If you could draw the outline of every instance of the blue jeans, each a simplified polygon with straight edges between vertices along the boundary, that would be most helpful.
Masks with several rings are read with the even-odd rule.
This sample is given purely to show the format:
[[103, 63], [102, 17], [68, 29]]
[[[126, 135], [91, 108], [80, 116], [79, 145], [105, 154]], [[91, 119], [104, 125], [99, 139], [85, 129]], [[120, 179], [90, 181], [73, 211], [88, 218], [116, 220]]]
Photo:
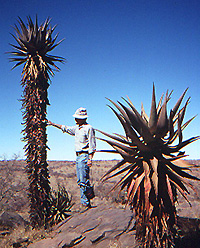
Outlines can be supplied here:
[[90, 200], [87, 198], [86, 193], [86, 188], [89, 187], [90, 187], [89, 176], [89, 168], [87, 164], [89, 156], [87, 153], [80, 153], [76, 158], [76, 164], [77, 178], [77, 182], [80, 187], [81, 201], [82, 204], [86, 205], [90, 204]]

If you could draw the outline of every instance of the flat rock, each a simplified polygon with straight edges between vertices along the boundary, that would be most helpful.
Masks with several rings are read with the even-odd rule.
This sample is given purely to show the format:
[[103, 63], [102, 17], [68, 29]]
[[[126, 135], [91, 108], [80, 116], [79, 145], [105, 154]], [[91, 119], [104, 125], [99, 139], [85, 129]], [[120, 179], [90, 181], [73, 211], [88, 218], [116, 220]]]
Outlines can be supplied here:
[[135, 244], [135, 232], [131, 230], [134, 225], [133, 213], [129, 209], [125, 209], [115, 208], [105, 204], [102, 204], [98, 206], [90, 209], [83, 213], [76, 213], [72, 216], [56, 226], [54, 228], [49, 238], [45, 239], [29, 245], [28, 248], [46, 248], [71, 247], [75, 245], [78, 247], [97, 247], [101, 248], [110, 247], [128, 247], [133, 247]]

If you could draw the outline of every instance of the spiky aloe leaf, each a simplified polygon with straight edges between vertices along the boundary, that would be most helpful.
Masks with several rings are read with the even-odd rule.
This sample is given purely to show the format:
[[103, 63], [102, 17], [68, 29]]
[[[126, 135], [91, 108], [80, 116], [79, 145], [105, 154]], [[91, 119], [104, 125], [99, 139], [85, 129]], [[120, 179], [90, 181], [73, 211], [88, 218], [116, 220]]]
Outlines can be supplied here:
[[[170, 111], [169, 118], [167, 112], [167, 105], [171, 97], [172, 90], [170, 94], [166, 93], [164, 101], [162, 95], [157, 106], [156, 105], [155, 87], [153, 86], [152, 101], [151, 106], [150, 117], [149, 119], [142, 107], [141, 116], [130, 100], [123, 99], [128, 106], [121, 102], [115, 103], [109, 99], [116, 109], [109, 106], [119, 120], [123, 127], [125, 132], [125, 136], [117, 134], [111, 135], [101, 131], [100, 132], [109, 138], [115, 140], [100, 139], [111, 145], [115, 152], [120, 154], [124, 160], [119, 162], [106, 173], [103, 178], [105, 180], [121, 174], [124, 176], [113, 186], [112, 190], [121, 186], [121, 190], [127, 188], [127, 203], [134, 209], [136, 218], [136, 237], [142, 243], [142, 247], [164, 247], [162, 248], [174, 247], [174, 240], [176, 233], [174, 226], [177, 218], [175, 204], [177, 200], [177, 190], [189, 202], [187, 196], [189, 193], [187, 186], [193, 189], [191, 184], [186, 180], [200, 180], [200, 179], [186, 172], [192, 166], [182, 159], [187, 155], [181, 149], [200, 138], [200, 136], [190, 138], [184, 141], [182, 132], [194, 118], [194, 117], [183, 123], [190, 97], [182, 108], [181, 104], [186, 93], [187, 88], [183, 93], [175, 105]], [[178, 139], [178, 144], [171, 145]]]
[[153, 89], [152, 98], [151, 109], [149, 121], [149, 128], [151, 133], [154, 134], [155, 134], [157, 126], [157, 122], [158, 118], [156, 104], [155, 88], [154, 83], [153, 85]]
[[155, 132], [157, 138], [161, 138], [165, 137], [167, 132], [168, 132], [168, 126], [167, 109], [167, 99], [168, 95], [166, 94], [164, 102], [161, 108], [161, 110], [159, 114], [158, 119], [156, 130], [156, 134]]

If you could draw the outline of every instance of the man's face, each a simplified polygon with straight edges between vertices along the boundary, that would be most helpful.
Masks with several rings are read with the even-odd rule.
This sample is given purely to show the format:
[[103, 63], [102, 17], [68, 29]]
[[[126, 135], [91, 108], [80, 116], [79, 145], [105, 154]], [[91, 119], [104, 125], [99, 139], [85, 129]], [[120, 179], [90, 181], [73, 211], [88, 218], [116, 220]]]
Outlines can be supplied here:
[[79, 126], [85, 123], [86, 121], [86, 119], [81, 119], [75, 118], [76, 125], [77, 123]]

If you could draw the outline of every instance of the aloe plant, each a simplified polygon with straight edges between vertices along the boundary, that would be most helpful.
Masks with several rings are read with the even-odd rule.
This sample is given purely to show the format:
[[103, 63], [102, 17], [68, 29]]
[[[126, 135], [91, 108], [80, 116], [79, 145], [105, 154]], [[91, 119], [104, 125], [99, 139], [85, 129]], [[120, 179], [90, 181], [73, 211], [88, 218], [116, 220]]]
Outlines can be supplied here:
[[63, 57], [54, 56], [49, 54], [53, 49], [59, 45], [61, 41], [56, 44], [57, 34], [53, 39], [53, 33], [56, 27], [51, 27], [49, 17], [43, 24], [39, 25], [36, 17], [35, 25], [30, 17], [27, 18], [28, 24], [27, 26], [20, 17], [18, 20], [19, 27], [16, 25], [14, 26], [15, 32], [14, 38], [18, 45], [11, 44], [14, 50], [11, 53], [10, 61], [15, 63], [14, 68], [18, 66], [23, 65], [21, 84], [23, 88], [22, 103], [24, 127], [23, 132], [25, 144], [26, 162], [27, 164], [26, 169], [29, 180], [29, 189], [28, 187], [30, 202], [30, 216], [31, 224], [33, 227], [45, 225], [50, 213], [50, 190], [49, 173], [47, 159], [47, 136], [46, 132], [47, 120], [47, 105], [49, 105], [47, 90], [48, 90], [50, 77], [54, 75], [54, 69], [59, 70], [55, 63], [64, 61]]
[[73, 202], [72, 204], [72, 196], [70, 197], [65, 187], [59, 184], [57, 185], [58, 189], [56, 190], [52, 190], [50, 201], [50, 214], [49, 221], [50, 225], [58, 224], [60, 222], [70, 216], [71, 209], [74, 204]]
[[183, 141], [183, 131], [194, 118], [194, 117], [183, 123], [185, 114], [190, 98], [187, 99], [183, 107], [181, 107], [183, 99], [188, 89], [186, 89], [170, 112], [168, 117], [167, 110], [167, 105], [171, 97], [171, 93], [166, 92], [165, 97], [162, 95], [158, 104], [156, 103], [155, 88], [153, 84], [153, 90], [150, 114], [149, 118], [145, 112], [143, 106], [140, 114], [136, 109], [130, 99], [123, 99], [125, 104], [119, 101], [116, 103], [108, 99], [113, 106], [109, 106], [120, 122], [125, 132], [125, 135], [114, 134], [110, 134], [97, 130], [111, 139], [99, 139], [108, 143], [114, 150], [101, 150], [104, 152], [113, 152], [121, 155], [122, 159], [103, 176], [104, 181], [121, 174], [121, 179], [115, 184], [112, 190], [117, 189], [119, 186], [121, 190], [127, 189], [127, 202], [134, 211], [136, 220], [135, 224], [136, 228], [136, 237], [142, 247], [174, 247], [175, 236], [177, 235], [176, 227], [177, 219], [176, 203], [177, 201], [177, 190], [189, 202], [186, 194], [189, 194], [188, 187], [193, 187], [187, 179], [200, 180], [186, 171], [190, 166], [183, 158], [187, 157], [182, 149], [189, 144], [199, 139], [200, 135]]

